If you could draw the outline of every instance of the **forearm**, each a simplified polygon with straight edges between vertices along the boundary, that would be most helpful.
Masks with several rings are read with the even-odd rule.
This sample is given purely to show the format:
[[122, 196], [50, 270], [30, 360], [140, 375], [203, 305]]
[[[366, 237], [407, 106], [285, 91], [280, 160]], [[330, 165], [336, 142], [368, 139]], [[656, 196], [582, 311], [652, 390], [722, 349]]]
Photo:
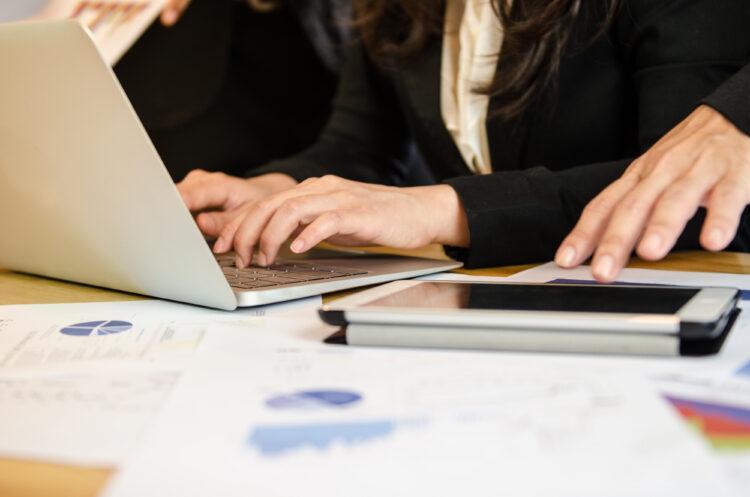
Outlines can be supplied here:
[[429, 215], [425, 222], [429, 225], [428, 229], [433, 243], [458, 247], [469, 247], [469, 228], [465, 209], [458, 194], [455, 189], [446, 184], [430, 186], [408, 188], [407, 190], [419, 199], [425, 205], [429, 205]]

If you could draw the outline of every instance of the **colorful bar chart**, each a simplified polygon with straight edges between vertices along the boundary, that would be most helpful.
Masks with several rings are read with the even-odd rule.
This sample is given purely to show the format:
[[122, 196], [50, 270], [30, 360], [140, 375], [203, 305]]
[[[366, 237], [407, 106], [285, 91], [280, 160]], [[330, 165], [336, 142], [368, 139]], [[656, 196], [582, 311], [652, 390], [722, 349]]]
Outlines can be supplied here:
[[750, 451], [750, 408], [726, 405], [712, 402], [705, 402], [680, 398], [672, 396], [666, 396], [667, 400], [677, 409], [679, 413], [706, 437], [715, 449], [723, 451]]

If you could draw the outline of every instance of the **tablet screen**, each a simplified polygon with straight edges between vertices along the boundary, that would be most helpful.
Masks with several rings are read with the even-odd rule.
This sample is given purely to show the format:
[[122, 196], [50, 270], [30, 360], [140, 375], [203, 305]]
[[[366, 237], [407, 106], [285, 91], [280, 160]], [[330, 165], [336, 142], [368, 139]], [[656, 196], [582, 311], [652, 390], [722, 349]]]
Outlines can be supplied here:
[[588, 312], [655, 314], [674, 314], [701, 290], [688, 288], [602, 286], [484, 284], [440, 282], [423, 282], [409, 288], [366, 303], [363, 307], [386, 307], [409, 308], [497, 310]]

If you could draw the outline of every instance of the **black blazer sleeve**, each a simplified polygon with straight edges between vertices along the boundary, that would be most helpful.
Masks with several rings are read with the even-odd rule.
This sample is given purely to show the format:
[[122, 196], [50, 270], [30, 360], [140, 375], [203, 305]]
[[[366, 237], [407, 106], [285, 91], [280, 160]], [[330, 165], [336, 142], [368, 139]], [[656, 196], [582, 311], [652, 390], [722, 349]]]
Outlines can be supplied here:
[[[633, 86], [638, 118], [637, 128], [639, 148], [643, 152], [693, 110], [698, 103], [747, 61], [750, 54], [750, 3], [743, 0], [724, 0], [720, 7], [713, 0], [632, 0], [625, 2], [617, 23], [612, 30], [614, 43], [620, 46]], [[461, 196], [469, 221], [471, 244], [469, 250], [449, 249], [451, 255], [462, 260], [470, 267], [549, 260], [565, 236], [574, 226], [586, 204], [609, 184], [620, 176], [635, 156], [604, 164], [585, 165], [555, 172], [541, 166], [521, 171], [508, 171], [482, 176], [467, 176], [447, 180]], [[698, 236], [705, 213], [700, 211], [689, 223], [676, 245], [677, 249], [699, 248]], [[730, 250], [748, 251], [748, 214], [746, 210], [738, 236], [730, 246]]]
[[723, 84], [712, 94], [704, 100], [704, 103], [711, 106], [722, 114], [738, 128], [748, 135], [750, 135], [750, 64], [749, 64]]
[[408, 133], [394, 88], [381, 71], [368, 61], [363, 49], [358, 43], [354, 43], [347, 52], [346, 60], [334, 102], [332, 116], [315, 145], [290, 158], [274, 161], [263, 167], [252, 171], [253, 176], [271, 172], [285, 173], [299, 181], [309, 178], [330, 174], [358, 181], [393, 185], [399, 174], [399, 165], [408, 153]]

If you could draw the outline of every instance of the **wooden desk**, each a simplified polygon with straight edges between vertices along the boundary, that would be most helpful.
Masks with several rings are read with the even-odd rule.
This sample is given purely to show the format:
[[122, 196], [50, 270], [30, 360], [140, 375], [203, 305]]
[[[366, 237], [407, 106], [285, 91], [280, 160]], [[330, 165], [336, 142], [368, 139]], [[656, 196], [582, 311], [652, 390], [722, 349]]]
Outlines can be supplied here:
[[[113, 472], [109, 469], [87, 469], [31, 462], [26, 462], [0, 459], [0, 497], [86, 497], [95, 496]], [[143, 297], [8, 272], [0, 269], [0, 305], [11, 304], [94, 302], [136, 300]], [[702, 252], [684, 252], [670, 255], [665, 261], [654, 263], [634, 261], [630, 267], [677, 270], [712, 271], [729, 273], [750, 274], [750, 254], [726, 253], [711, 254]], [[459, 272], [476, 275], [507, 276], [532, 266], [528, 265], [476, 270], [461, 270]], [[443, 258], [442, 252], [435, 246], [419, 251], [419, 255], [436, 258]], [[377, 248], [377, 252], [403, 252]]]

